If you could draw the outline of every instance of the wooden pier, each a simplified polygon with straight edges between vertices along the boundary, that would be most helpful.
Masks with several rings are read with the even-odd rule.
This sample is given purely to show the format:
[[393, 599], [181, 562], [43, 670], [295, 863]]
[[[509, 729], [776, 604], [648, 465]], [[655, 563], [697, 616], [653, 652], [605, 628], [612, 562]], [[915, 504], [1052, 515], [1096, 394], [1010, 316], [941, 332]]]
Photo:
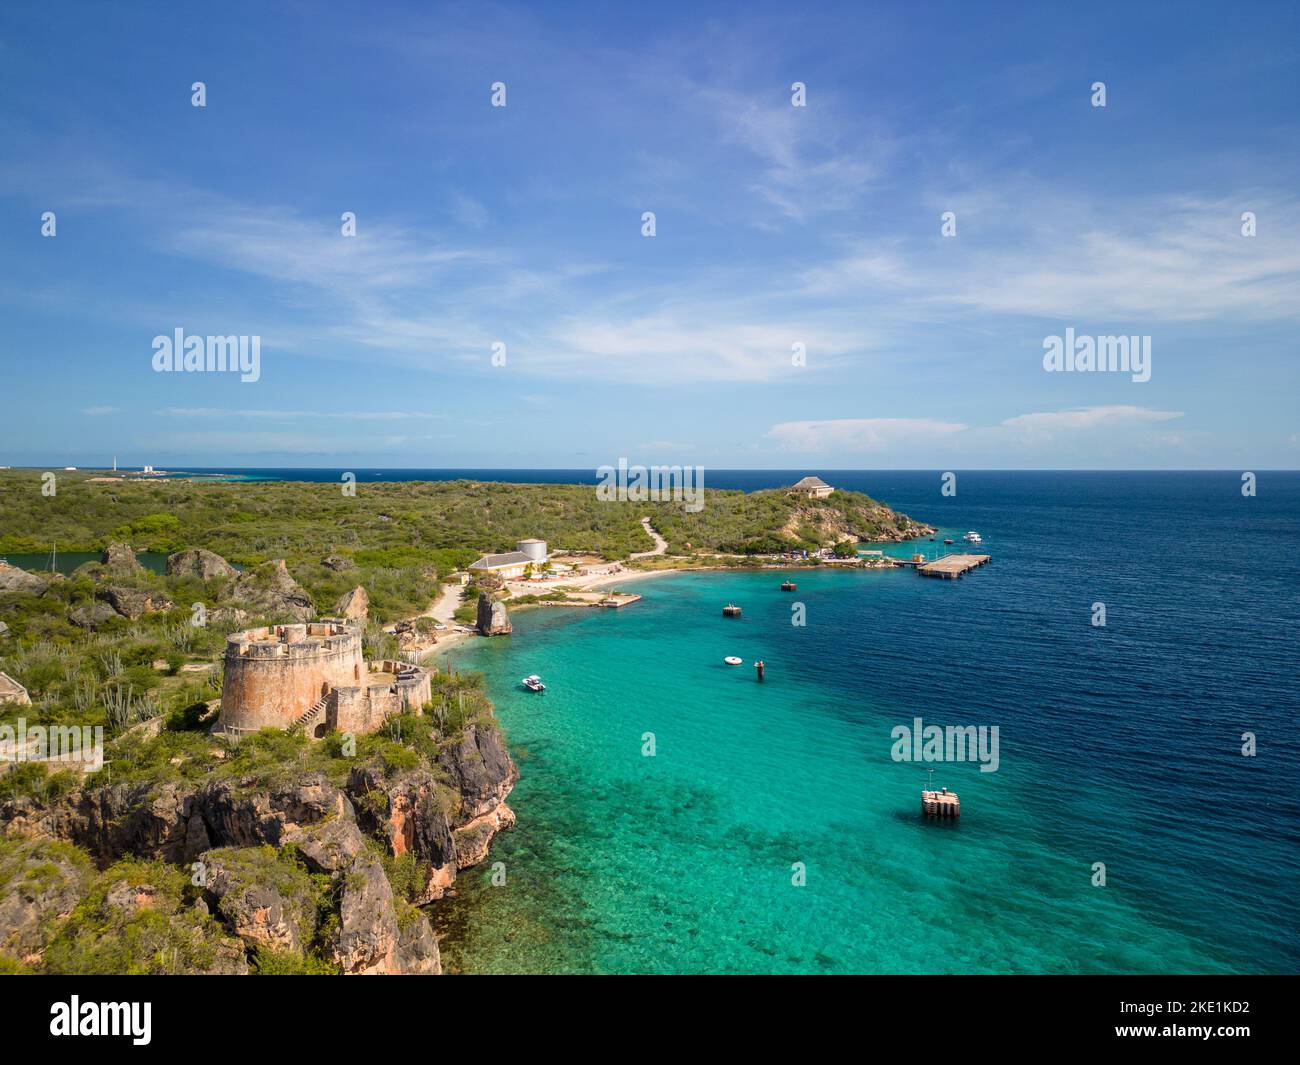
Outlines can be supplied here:
[[921, 790], [923, 812], [926, 816], [945, 817], [955, 818], [960, 816], [960, 805], [957, 794], [945, 788], [941, 790]]
[[916, 564], [917, 571], [926, 576], [954, 579], [989, 562], [992, 556], [958, 553], [946, 555], [932, 562]]

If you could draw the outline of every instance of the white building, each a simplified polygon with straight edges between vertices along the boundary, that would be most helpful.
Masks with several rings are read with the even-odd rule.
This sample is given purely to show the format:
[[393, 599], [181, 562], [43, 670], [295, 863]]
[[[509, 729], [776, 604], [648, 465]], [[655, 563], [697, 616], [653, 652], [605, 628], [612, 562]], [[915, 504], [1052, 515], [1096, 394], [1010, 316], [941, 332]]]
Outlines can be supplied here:
[[516, 551], [497, 554], [489, 554], [482, 557], [468, 567], [471, 573], [491, 573], [507, 580], [523, 578], [531, 570], [535, 573], [539, 573], [545, 568], [547, 560], [547, 545], [545, 541], [536, 539], [518, 541]]
[[806, 476], [791, 486], [790, 490], [807, 494], [814, 498], [823, 498], [833, 493], [835, 489], [816, 476]]

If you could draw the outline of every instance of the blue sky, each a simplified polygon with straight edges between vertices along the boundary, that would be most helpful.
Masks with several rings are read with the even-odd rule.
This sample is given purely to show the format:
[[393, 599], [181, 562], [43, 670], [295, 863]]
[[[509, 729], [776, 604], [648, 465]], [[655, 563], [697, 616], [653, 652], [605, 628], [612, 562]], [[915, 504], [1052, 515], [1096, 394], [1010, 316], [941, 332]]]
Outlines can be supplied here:
[[[1300, 17], [1295, 4], [987, 5], [965, 4], [464, 5], [131, 5], [7, 4], [0, 16], [0, 367], [5, 399], [0, 464], [210, 466], [597, 466], [619, 460], [759, 468], [1295, 468], [1300, 451], [1297, 331], [1300, 303]], [[152, 371], [152, 338], [174, 332], [262, 337], [261, 380]], [[1151, 378], [1044, 371], [1043, 339], [1065, 332], [1151, 336]], [[942, 212], [956, 212], [957, 236], [940, 236]], [[42, 212], [56, 212], [57, 236], [41, 236]], [[356, 212], [357, 236], [341, 236], [342, 212]], [[494, 81], [506, 83], [507, 107], [490, 106]], [[191, 107], [191, 83], [202, 80], [208, 106]], [[791, 106], [793, 82], [807, 84], [807, 107]], [[1256, 213], [1257, 236], [1241, 236], [1242, 212]], [[1093, 82], [1105, 82], [1107, 107], [1091, 106]], [[642, 212], [656, 212], [656, 236], [642, 237]]]

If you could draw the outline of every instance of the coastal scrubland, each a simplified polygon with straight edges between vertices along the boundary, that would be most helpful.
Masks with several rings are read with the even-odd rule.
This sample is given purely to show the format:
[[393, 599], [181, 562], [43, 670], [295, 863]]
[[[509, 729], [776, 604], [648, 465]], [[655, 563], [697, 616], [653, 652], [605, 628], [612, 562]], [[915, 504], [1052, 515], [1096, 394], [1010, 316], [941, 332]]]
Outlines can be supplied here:
[[778, 489], [755, 492], [707, 490], [703, 507], [693, 513], [681, 502], [600, 501], [591, 486], [478, 482], [392, 482], [357, 485], [355, 495], [344, 495], [341, 485], [300, 482], [224, 482], [148, 479], [103, 480], [84, 473], [59, 473], [57, 495], [44, 496], [37, 471], [0, 471], [0, 553], [48, 552], [55, 542], [62, 551], [99, 550], [112, 540], [128, 542], [137, 550], [168, 552], [203, 547], [243, 565], [275, 558], [313, 562], [332, 551], [349, 555], [361, 566], [400, 568], [414, 564], [450, 569], [473, 553], [511, 550], [520, 538], [546, 539], [552, 550], [587, 551], [615, 560], [655, 547], [639, 521], [648, 515], [676, 555], [694, 551], [750, 553], [830, 546], [852, 536], [868, 541], [903, 539], [928, 528], [861, 493], [841, 491], [818, 501]]

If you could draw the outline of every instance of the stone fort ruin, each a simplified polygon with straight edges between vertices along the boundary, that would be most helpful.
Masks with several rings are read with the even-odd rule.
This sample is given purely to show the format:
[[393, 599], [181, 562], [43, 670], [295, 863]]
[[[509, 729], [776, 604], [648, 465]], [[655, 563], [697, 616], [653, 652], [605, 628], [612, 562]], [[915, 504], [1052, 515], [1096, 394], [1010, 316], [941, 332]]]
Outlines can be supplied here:
[[409, 663], [389, 661], [366, 663], [362, 653], [361, 625], [344, 619], [328, 618], [314, 622], [258, 628], [229, 635], [226, 645], [220, 715], [214, 731], [237, 737], [269, 727], [284, 729], [301, 726], [309, 737], [319, 739], [332, 730], [356, 733], [375, 732], [389, 716], [410, 708], [417, 711], [431, 698], [430, 671]]

